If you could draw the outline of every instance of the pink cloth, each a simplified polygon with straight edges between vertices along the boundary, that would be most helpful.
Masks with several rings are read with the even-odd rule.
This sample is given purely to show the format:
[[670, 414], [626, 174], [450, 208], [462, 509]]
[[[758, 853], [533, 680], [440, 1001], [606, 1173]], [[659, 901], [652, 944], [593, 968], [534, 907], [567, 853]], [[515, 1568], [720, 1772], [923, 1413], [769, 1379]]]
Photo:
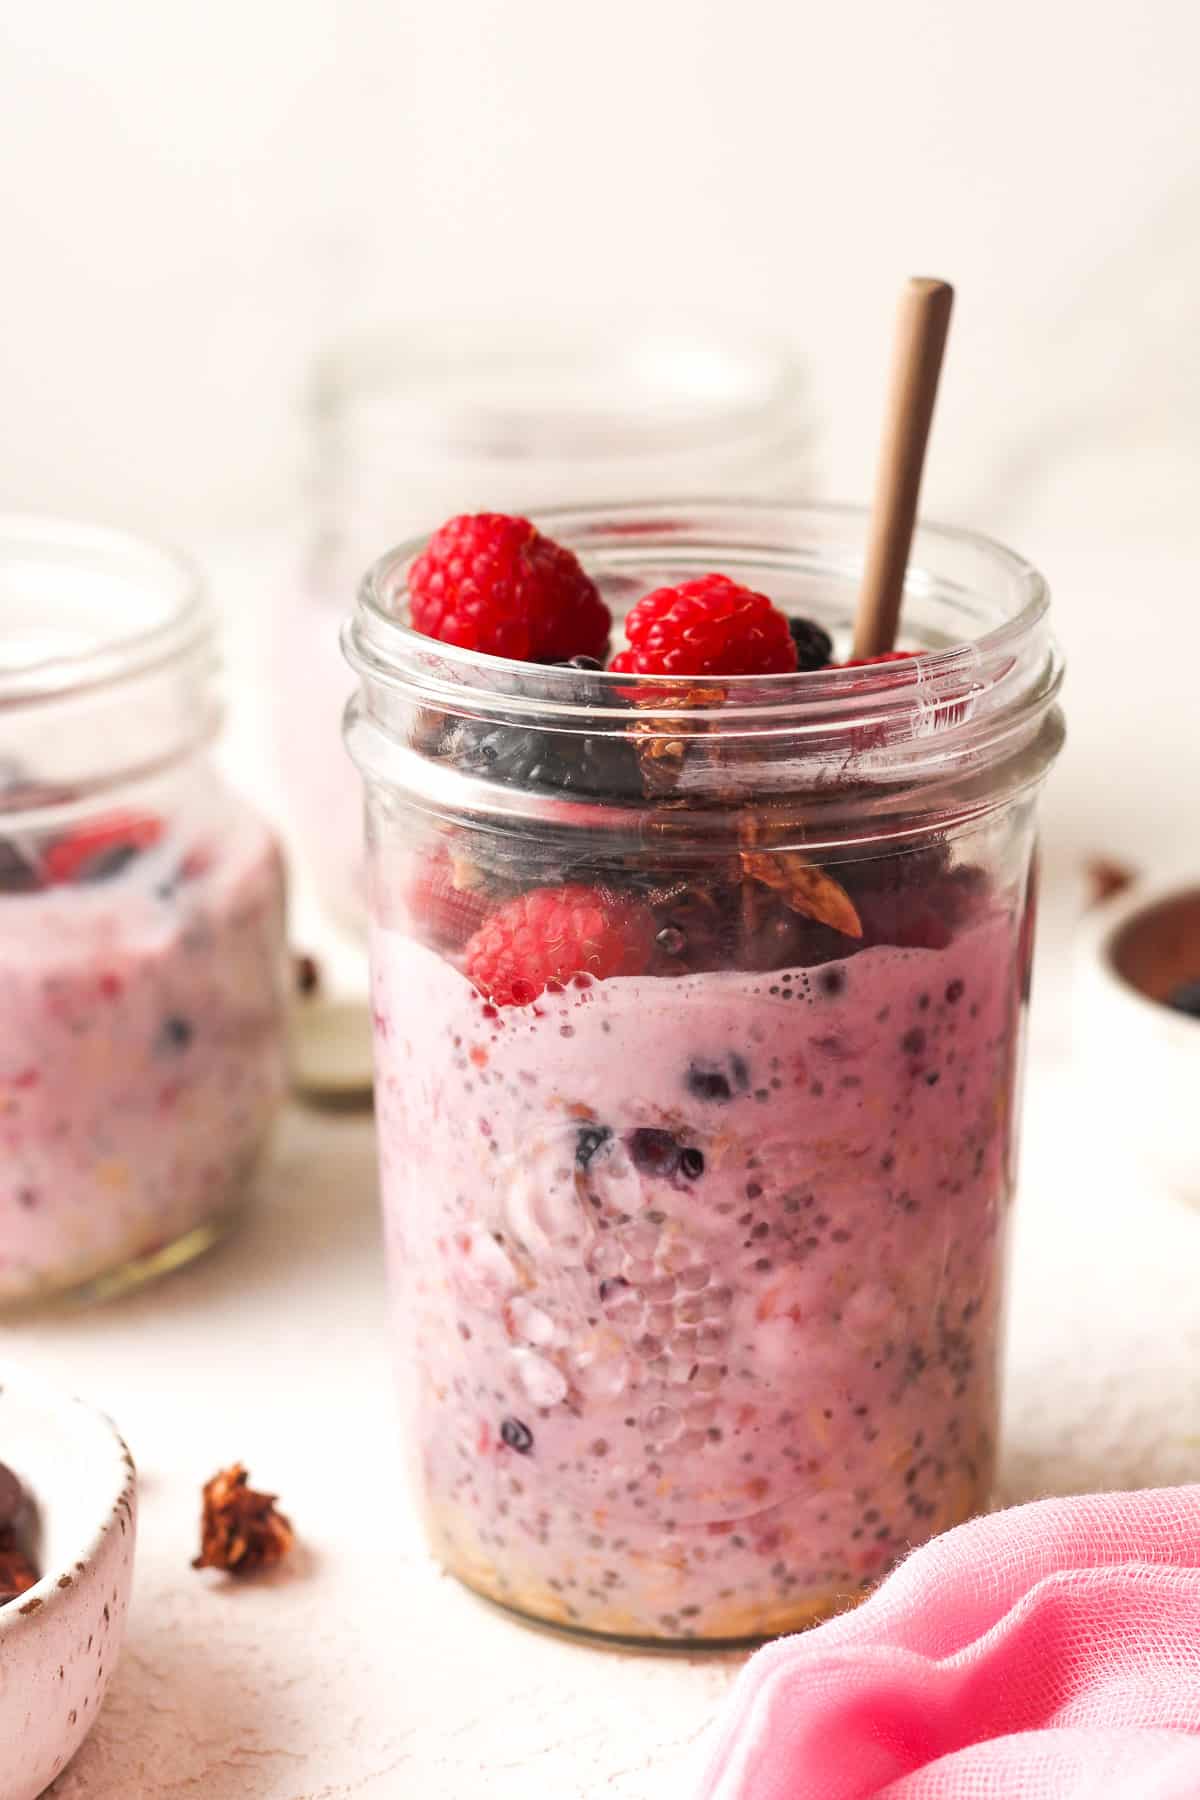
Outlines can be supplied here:
[[1200, 1795], [1200, 1486], [1044, 1501], [988, 1516], [951, 1531], [911, 1555], [863, 1606], [812, 1631], [768, 1645], [751, 1659], [734, 1688], [699, 1800], [1115, 1800], [1197, 1800]]

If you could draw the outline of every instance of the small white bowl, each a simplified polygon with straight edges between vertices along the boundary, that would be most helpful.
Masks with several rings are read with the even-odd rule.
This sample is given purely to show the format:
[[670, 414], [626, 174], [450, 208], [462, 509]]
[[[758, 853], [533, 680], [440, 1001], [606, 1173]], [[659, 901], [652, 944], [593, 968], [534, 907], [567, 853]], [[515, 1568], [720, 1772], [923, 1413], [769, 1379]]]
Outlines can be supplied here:
[[1164, 1005], [1165, 995], [1182, 982], [1200, 976], [1200, 877], [1158, 885], [1140, 884], [1099, 907], [1083, 924], [1075, 968], [1075, 1053], [1089, 1105], [1099, 1128], [1123, 1140], [1128, 1151], [1182, 1197], [1200, 1206], [1200, 1021]]
[[36, 1508], [27, 1546], [43, 1576], [27, 1593], [0, 1608], [0, 1795], [5, 1800], [35, 1800], [73, 1757], [93, 1724], [118, 1658], [132, 1577], [136, 1514], [136, 1478], [129, 1450], [106, 1417], [10, 1365], [0, 1363], [0, 1457], [22, 1481]]

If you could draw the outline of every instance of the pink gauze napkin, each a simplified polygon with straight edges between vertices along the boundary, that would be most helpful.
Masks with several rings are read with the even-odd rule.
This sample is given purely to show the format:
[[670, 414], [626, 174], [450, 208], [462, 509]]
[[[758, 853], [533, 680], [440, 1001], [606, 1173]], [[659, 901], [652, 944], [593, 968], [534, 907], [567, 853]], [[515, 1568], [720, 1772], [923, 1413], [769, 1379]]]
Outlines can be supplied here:
[[912, 1554], [861, 1607], [807, 1633], [782, 1640], [758, 1652], [742, 1671], [729, 1700], [699, 1800], [1115, 1800], [1200, 1800], [1200, 1485], [1179, 1488], [1043, 1501], [991, 1515], [949, 1532]]

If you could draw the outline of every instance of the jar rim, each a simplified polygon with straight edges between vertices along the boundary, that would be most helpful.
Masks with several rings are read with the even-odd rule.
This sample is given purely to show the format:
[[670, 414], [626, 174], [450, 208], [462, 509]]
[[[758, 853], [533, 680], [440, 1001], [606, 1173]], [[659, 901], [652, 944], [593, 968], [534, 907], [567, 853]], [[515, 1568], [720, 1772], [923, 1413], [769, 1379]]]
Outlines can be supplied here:
[[[361, 683], [345, 714], [349, 751], [368, 781], [399, 787], [411, 801], [448, 815], [463, 809], [500, 819], [549, 820], [569, 808], [577, 822], [593, 815], [609, 830], [629, 829], [664, 805], [733, 815], [752, 795], [765, 805], [804, 805], [812, 830], [816, 810], [907, 808], [909, 815], [983, 811], [1039, 780], [1063, 739], [1056, 706], [1064, 665], [1048, 625], [1047, 583], [1024, 559], [981, 535], [954, 527], [920, 526], [905, 581], [909, 610], [928, 647], [899, 662], [759, 676], [648, 676], [523, 663], [459, 648], [415, 632], [402, 618], [408, 565], [427, 540], [413, 540], [387, 553], [366, 572], [342, 646]], [[615, 602], [714, 568], [774, 593], [775, 600], [848, 632], [862, 573], [869, 516], [864, 507], [686, 500], [538, 512], [537, 523], [575, 551]], [[582, 796], [487, 773], [505, 743], [518, 752], [522, 733], [529, 748], [567, 755], [570, 736], [590, 740], [594, 757], [600, 739], [632, 738], [643, 789], [619, 803], [604, 794], [584, 809]]]
[[[960, 687], [967, 663], [976, 689], [1011, 673], [1020, 651], [1046, 624], [1050, 593], [1043, 575], [1021, 556], [989, 537], [961, 527], [922, 523], [914, 541], [917, 552], [930, 546], [962, 547], [1005, 581], [1015, 597], [1014, 609], [997, 625], [966, 642], [924, 649], [905, 661], [864, 668], [834, 667], [813, 671], [721, 677], [721, 719], [783, 723], [781, 714], [847, 712], [867, 701], [871, 710], [910, 698], [915, 681], [932, 699], [940, 682]], [[570, 697], [581, 681], [578, 671], [564, 666], [532, 664], [470, 650], [426, 637], [396, 616], [392, 603], [408, 567], [429, 541], [427, 535], [406, 540], [370, 565], [359, 586], [356, 613], [343, 632], [344, 651], [353, 668], [366, 679], [428, 691], [453, 689], [459, 704], [469, 698], [486, 707], [502, 698], [505, 710], [588, 712]], [[724, 520], [748, 519], [763, 530], [788, 527], [799, 541], [821, 526], [840, 526], [864, 542], [870, 510], [858, 504], [826, 502], [787, 506], [772, 502], [685, 499], [610, 506], [559, 507], [537, 511], [536, 523], [584, 558], [607, 535], [628, 538], [633, 550], [649, 545], [656, 520], [675, 527], [711, 519], [717, 535]], [[611, 698], [638, 693], [653, 697], [655, 717], [707, 716], [687, 701], [686, 691], [704, 684], [697, 678], [632, 675], [606, 670], [587, 673], [588, 688], [606, 696], [605, 723], [639, 717], [636, 701], [626, 709], [611, 706]], [[1052, 639], [1044, 647], [1052, 662], [1050, 687], [1057, 693], [1062, 666]], [[915, 552], [905, 587], [922, 584], [923, 575]], [[789, 554], [783, 546], [761, 546], [762, 561]], [[671, 691], [677, 692], [684, 704], [672, 704]]]
[[[38, 513], [0, 513], [0, 608], [5, 614], [5, 635], [0, 644], [0, 705], [2, 709], [57, 699], [146, 675], [212, 646], [216, 629], [203, 577], [190, 557], [124, 529]], [[43, 620], [41, 632], [15, 614], [17, 602], [29, 597], [28, 621], [33, 619], [33, 603], [42, 591], [49, 606], [57, 594], [72, 602], [70, 618]], [[104, 629], [102, 607], [116, 607]], [[123, 612], [124, 627], [115, 623]]]

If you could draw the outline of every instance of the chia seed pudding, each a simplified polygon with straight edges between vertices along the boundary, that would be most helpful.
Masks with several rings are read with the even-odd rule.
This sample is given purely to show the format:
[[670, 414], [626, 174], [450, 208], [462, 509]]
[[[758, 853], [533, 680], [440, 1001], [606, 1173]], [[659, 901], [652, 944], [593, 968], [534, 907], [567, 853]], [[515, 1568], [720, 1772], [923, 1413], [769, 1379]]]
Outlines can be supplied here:
[[734, 1639], [796, 1628], [833, 1610], [879, 1578], [909, 1546], [962, 1519], [986, 1501], [993, 1468], [1004, 1228], [1011, 1188], [1013, 1066], [1018, 1022], [1012, 918], [996, 910], [940, 950], [877, 948], [813, 969], [587, 981], [526, 1007], [489, 1008], [454, 966], [400, 933], [379, 933], [374, 944], [379, 1124], [386, 1230], [405, 1365], [414, 1383], [422, 1493], [438, 1555], [474, 1586], [533, 1615], [620, 1636]]
[[[910, 1549], [987, 1504], [995, 1460], [1005, 1269], [1032, 931], [1034, 795], [1061, 738], [1057, 664], [1038, 577], [993, 545], [934, 532], [909, 614], [914, 637], [936, 647], [845, 666], [865, 521], [850, 512], [712, 506], [561, 515], [550, 543], [526, 521], [470, 515], [383, 559], [367, 576], [345, 644], [362, 682], [346, 730], [366, 787], [377, 1122], [393, 1324], [417, 1494], [435, 1555], [452, 1574], [516, 1613], [581, 1633], [658, 1645], [735, 1643], [801, 1628], [855, 1602]], [[624, 618], [628, 646], [613, 654], [596, 593]], [[513, 629], [525, 648], [490, 654], [478, 634]]]

